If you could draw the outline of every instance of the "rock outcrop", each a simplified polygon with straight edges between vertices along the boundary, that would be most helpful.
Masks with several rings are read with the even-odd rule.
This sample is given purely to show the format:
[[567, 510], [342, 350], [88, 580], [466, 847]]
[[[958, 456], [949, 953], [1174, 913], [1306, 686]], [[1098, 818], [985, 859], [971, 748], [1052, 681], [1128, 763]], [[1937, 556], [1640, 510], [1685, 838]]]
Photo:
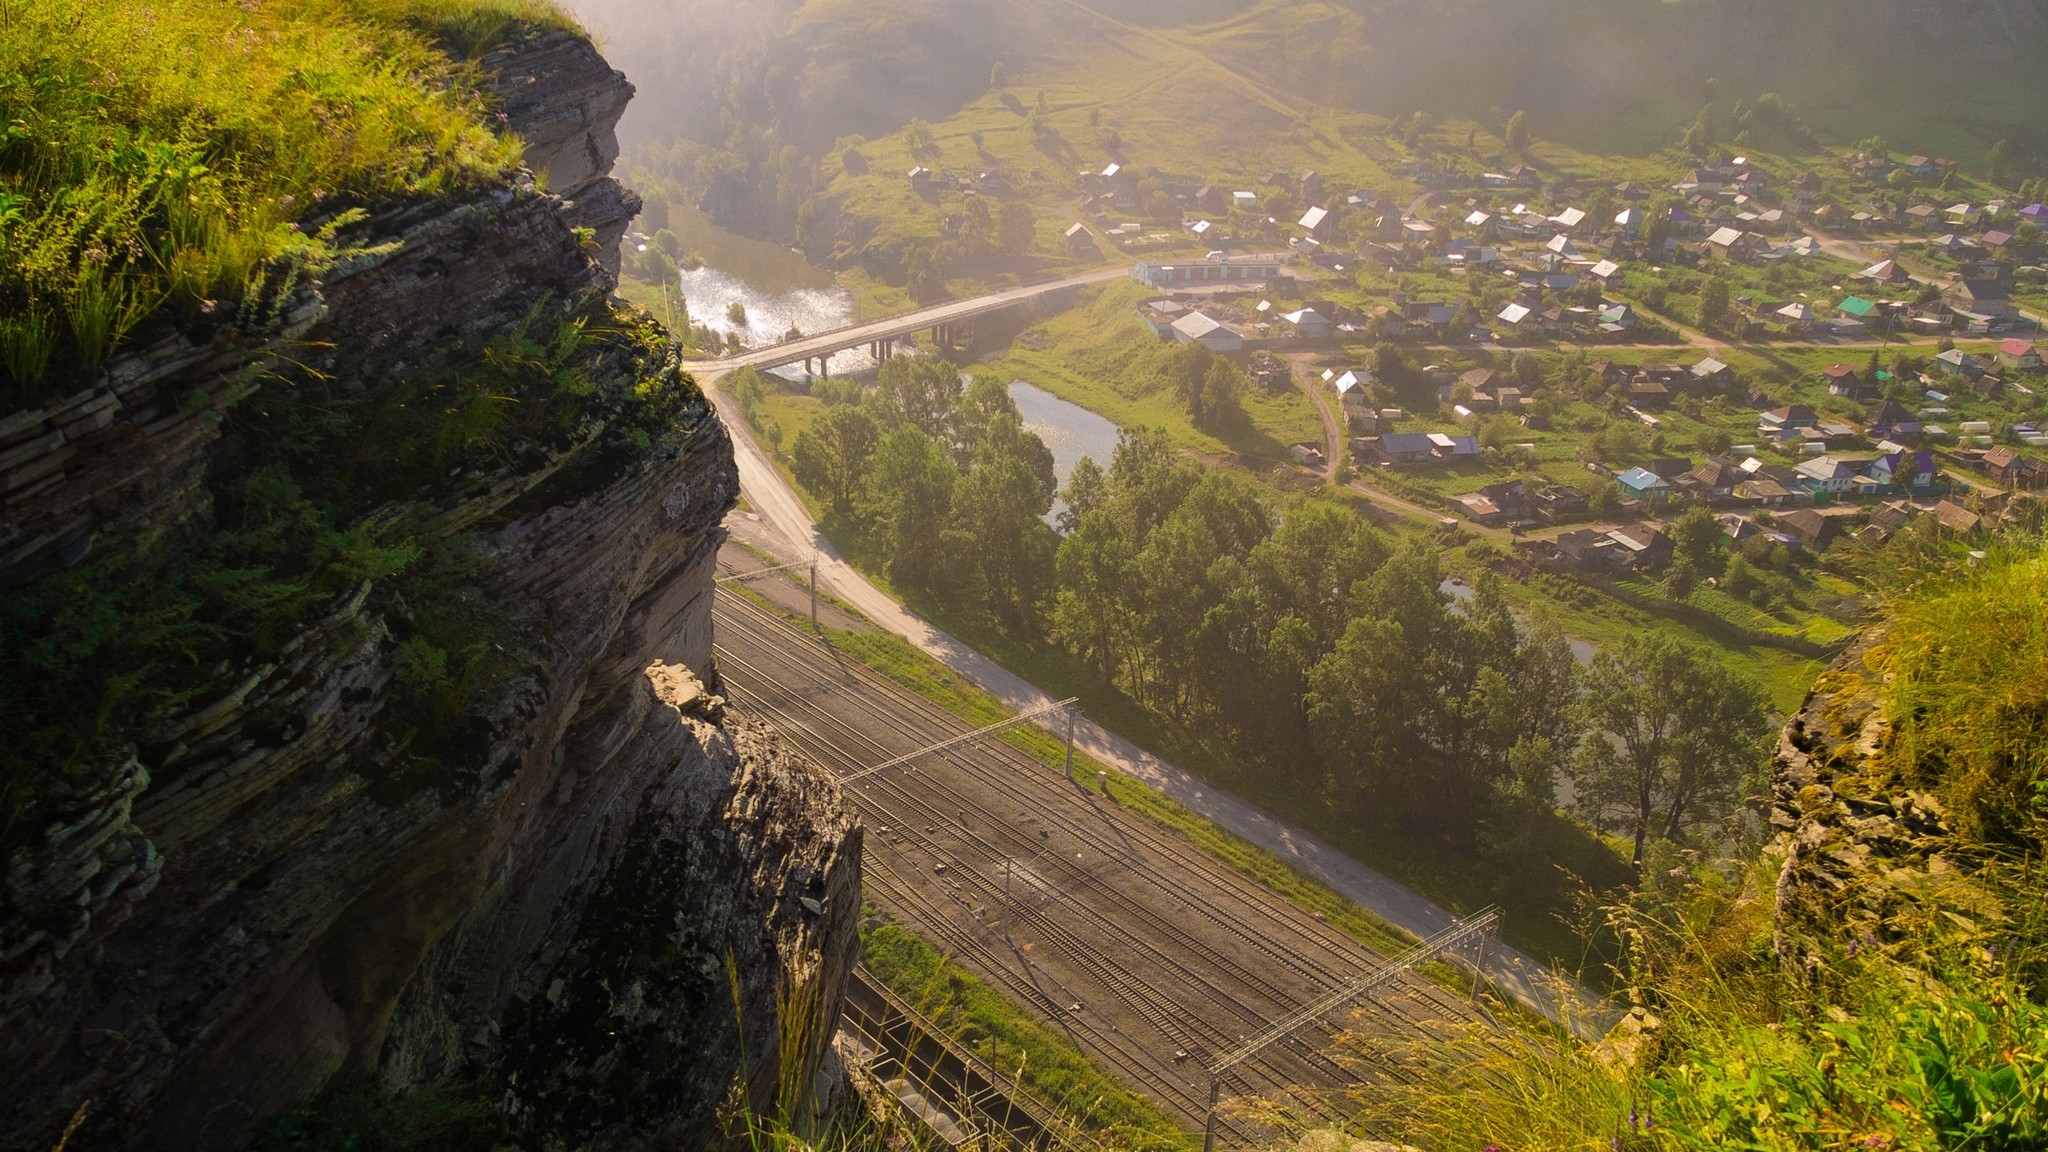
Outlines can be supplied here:
[[[815, 1062], [826, 1048], [857, 939], [860, 839], [831, 780], [725, 710], [710, 663], [712, 565], [738, 485], [727, 434], [656, 331], [642, 326], [570, 352], [576, 388], [562, 418], [483, 465], [459, 466], [356, 512], [352, 521], [428, 549], [454, 567], [452, 609], [492, 614], [496, 669], [431, 729], [408, 711], [408, 645], [426, 609], [370, 576], [259, 649], [205, 673], [188, 704], [119, 749], [41, 783], [28, 830], [6, 841], [0, 907], [0, 1148], [46, 1149], [82, 1107], [70, 1148], [236, 1149], [288, 1106], [364, 1081], [393, 1092], [455, 1077], [487, 1088], [520, 1146], [625, 1149], [693, 1143], [737, 1074], [768, 1084], [777, 1061]], [[380, 207], [343, 234], [358, 255], [279, 296], [261, 330], [196, 343], [177, 332], [116, 359], [92, 389], [35, 410], [0, 415], [0, 596], [88, 560], [146, 574], [216, 530], [222, 500], [276, 423], [263, 416], [267, 396], [314, 381], [358, 403], [457, 350], [478, 348], [538, 316], [589, 316], [608, 310], [617, 240], [638, 202], [610, 178], [613, 127], [632, 90], [581, 37], [537, 32], [490, 58], [509, 121], [553, 191], [524, 176], [454, 195]]]
[[1845, 948], [1910, 950], [1924, 943], [1925, 933], [1937, 924], [1948, 931], [1972, 921], [1988, 927], [2004, 917], [1996, 897], [1968, 876], [1960, 858], [1966, 852], [1939, 798], [1897, 775], [1885, 754], [1890, 733], [1883, 709], [1884, 681], [1870, 666], [1870, 655], [1884, 642], [1881, 630], [1866, 634], [1825, 671], [1781, 733], [1774, 761], [1770, 814], [1781, 864], [1771, 900], [1777, 959], [1790, 972], [1820, 975], [1825, 958]]

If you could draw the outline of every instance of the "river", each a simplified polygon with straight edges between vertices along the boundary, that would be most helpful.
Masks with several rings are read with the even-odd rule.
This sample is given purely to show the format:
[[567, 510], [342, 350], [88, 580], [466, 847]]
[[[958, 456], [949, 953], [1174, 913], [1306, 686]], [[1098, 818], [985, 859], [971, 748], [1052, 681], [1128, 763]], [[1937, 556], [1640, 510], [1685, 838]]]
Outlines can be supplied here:
[[[1119, 429], [1115, 424], [1094, 412], [1071, 403], [1021, 380], [1014, 380], [1008, 386], [1008, 393], [1017, 407], [1025, 428], [1038, 435], [1051, 451], [1058, 480], [1063, 487], [1080, 459], [1086, 455], [1105, 468], [1109, 465], [1119, 440]], [[1065, 505], [1057, 498], [1045, 521], [1053, 524]]]
[[[703, 261], [696, 269], [680, 271], [680, 287], [692, 325], [725, 336], [736, 331], [749, 347], [778, 342], [792, 326], [810, 335], [849, 325], [854, 321], [853, 301], [827, 270], [814, 266], [788, 247], [724, 232], [694, 208], [672, 207], [670, 220], [684, 250]], [[829, 364], [833, 374], [847, 374], [873, 368], [874, 361], [865, 350], [855, 349], [833, 355]], [[735, 323], [727, 316], [734, 302], [743, 306], [746, 323]], [[779, 375], [801, 379], [801, 366], [776, 370]]]

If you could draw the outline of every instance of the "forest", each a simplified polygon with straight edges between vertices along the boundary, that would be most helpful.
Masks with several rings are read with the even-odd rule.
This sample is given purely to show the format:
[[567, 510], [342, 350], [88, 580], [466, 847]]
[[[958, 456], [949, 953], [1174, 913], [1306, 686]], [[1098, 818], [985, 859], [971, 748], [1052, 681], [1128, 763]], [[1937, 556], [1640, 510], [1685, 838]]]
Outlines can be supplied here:
[[[942, 361], [907, 358], [886, 362], [874, 387], [818, 380], [811, 387], [828, 405], [790, 447], [792, 474], [825, 510], [828, 530], [864, 549], [899, 593], [983, 610], [1015, 634], [1059, 644], [1101, 681], [1169, 724], [1216, 740], [1360, 822], [1401, 825], [1451, 848], [1512, 855], [1567, 787], [1574, 807], [1627, 840], [1638, 867], [1650, 843], [1725, 838], [1745, 798], [1754, 795], [1767, 720], [1763, 694], [1702, 647], [1650, 634], [1579, 661], [1556, 628], [1518, 614], [1491, 572], [1469, 585], [1449, 582], [1431, 541], [1392, 535], [1326, 495], [1285, 500], [1233, 471], [1204, 468], [1178, 454], [1157, 430], [1127, 430], [1107, 466], [1084, 458], [1056, 491], [1052, 457], [992, 376], [972, 380]], [[743, 375], [731, 388], [742, 407], [758, 401], [764, 378]]]

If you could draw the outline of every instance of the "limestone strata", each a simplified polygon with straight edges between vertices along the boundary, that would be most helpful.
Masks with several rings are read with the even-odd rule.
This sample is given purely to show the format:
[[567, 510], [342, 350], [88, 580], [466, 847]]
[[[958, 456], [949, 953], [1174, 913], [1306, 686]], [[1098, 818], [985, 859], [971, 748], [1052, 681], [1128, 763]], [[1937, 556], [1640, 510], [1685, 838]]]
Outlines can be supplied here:
[[[710, 688], [712, 563], [738, 488], [729, 439], [669, 349], [615, 341], [578, 354], [590, 391], [576, 418], [494, 466], [461, 470], [361, 515], [388, 535], [460, 548], [472, 595], [502, 606], [518, 626], [520, 664], [462, 714], [453, 751], [423, 777], [389, 713], [409, 607], [391, 589], [368, 581], [242, 664], [215, 669], [198, 699], [126, 750], [51, 783], [0, 868], [0, 1149], [47, 1149], [81, 1102], [92, 1101], [71, 1148], [231, 1149], [290, 1105], [365, 1079], [395, 1091], [454, 1075], [489, 1086], [523, 1147], [668, 1147], [700, 1132], [736, 1071], [763, 1078], [787, 1033], [802, 1067], [822, 1056], [857, 938], [859, 836], [830, 780], [733, 716]], [[0, 414], [0, 593], [90, 557], [146, 573], [213, 527], [213, 501], [246, 452], [231, 416], [310, 362], [337, 389], [374, 392], [454, 349], [477, 347], [536, 310], [600, 307], [614, 283], [583, 227], [617, 235], [635, 202], [609, 179], [613, 126], [631, 90], [581, 38], [547, 32], [493, 58], [509, 119], [556, 178], [552, 194], [524, 177], [452, 197], [383, 206], [345, 237], [363, 253], [280, 301], [270, 324], [198, 344], [179, 333], [120, 357], [94, 387], [35, 411]], [[778, 988], [816, 1004], [795, 1032], [776, 1028]], [[648, 396], [660, 397], [663, 432], [647, 435]]]

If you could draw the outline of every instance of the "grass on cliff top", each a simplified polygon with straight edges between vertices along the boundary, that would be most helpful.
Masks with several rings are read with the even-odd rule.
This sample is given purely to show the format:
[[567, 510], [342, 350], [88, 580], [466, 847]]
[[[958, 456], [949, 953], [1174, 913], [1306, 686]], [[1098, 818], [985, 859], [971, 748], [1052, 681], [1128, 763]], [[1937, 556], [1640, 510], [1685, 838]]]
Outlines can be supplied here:
[[471, 68], [456, 59], [481, 54], [518, 24], [567, 25], [566, 17], [544, 0], [293, 0], [289, 3], [160, 0], [148, 5], [41, 0], [0, 8], [0, 389], [0, 407], [15, 408], [88, 378], [110, 351], [153, 315], [206, 328], [234, 316], [237, 301], [259, 294], [266, 266], [290, 257], [317, 261], [332, 238], [300, 231], [297, 223], [393, 196], [441, 192], [502, 175], [521, 159], [517, 140], [497, 134]]
[[2036, 845], [2048, 826], [2048, 552], [2039, 538], [2014, 543], [1986, 559], [1935, 579], [1891, 607], [1889, 634], [1871, 661], [1890, 681], [1889, 718], [1893, 725], [1892, 762], [1910, 777], [1941, 789], [1952, 810], [1973, 833], [1987, 839]]

